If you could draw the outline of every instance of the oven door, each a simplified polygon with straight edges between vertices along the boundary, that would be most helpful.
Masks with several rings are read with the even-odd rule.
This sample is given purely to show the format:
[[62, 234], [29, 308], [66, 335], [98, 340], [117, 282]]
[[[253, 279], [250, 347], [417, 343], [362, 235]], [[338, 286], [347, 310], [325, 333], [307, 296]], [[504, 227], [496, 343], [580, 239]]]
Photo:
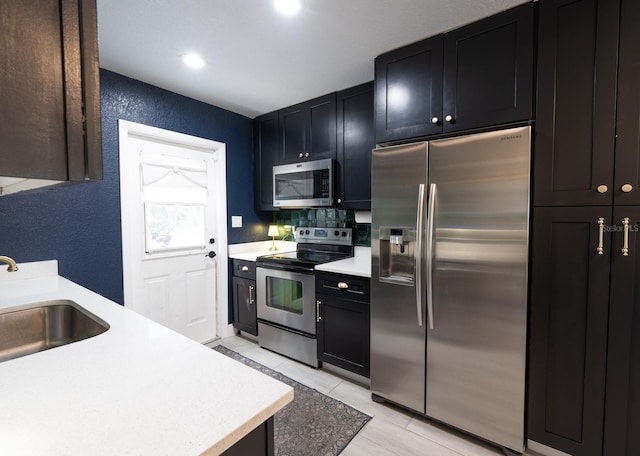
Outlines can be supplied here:
[[258, 319], [312, 335], [316, 335], [315, 281], [314, 274], [302, 273], [286, 270], [257, 267], [257, 315]]

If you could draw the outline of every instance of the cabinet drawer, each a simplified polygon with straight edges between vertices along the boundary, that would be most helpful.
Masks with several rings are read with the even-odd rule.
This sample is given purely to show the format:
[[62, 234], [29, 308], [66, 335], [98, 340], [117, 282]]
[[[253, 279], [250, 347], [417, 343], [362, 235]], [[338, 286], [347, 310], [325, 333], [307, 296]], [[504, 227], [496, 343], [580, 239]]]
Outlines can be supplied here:
[[235, 259], [233, 259], [233, 276], [237, 277], [241, 277], [254, 280], [256, 279], [256, 266], [254, 261]]
[[316, 272], [316, 293], [321, 294], [340, 297], [346, 299], [369, 303], [370, 299], [370, 278], [328, 273], [320, 273]]

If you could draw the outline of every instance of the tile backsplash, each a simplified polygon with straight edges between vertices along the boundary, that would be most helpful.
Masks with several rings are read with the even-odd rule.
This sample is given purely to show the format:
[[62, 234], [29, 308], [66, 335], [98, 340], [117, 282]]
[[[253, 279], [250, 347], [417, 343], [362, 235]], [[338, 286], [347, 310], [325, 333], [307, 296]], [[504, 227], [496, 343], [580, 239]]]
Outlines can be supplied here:
[[371, 229], [369, 223], [355, 223], [355, 211], [332, 208], [314, 209], [282, 210], [274, 213], [274, 223], [277, 224], [283, 237], [290, 235], [290, 232], [284, 229], [285, 224], [295, 227], [318, 227], [337, 228], [346, 227], [353, 228], [354, 242], [356, 246], [370, 246], [371, 240]]

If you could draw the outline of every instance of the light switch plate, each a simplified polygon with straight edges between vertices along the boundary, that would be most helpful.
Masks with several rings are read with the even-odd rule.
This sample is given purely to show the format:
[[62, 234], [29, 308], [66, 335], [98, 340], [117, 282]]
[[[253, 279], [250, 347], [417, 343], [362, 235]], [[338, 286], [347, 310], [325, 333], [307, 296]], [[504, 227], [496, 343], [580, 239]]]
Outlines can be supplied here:
[[242, 226], [242, 216], [232, 216], [232, 228], [241, 228]]

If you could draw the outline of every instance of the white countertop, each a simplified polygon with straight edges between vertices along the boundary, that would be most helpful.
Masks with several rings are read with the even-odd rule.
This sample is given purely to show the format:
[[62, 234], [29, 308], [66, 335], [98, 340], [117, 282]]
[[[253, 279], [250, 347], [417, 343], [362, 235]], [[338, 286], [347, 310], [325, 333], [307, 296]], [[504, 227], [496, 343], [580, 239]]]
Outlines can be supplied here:
[[108, 323], [111, 328], [104, 333], [86, 340], [0, 363], [0, 455], [183, 455], [218, 454], [231, 446], [293, 399], [293, 390], [288, 386], [172, 331], [57, 275], [57, 262], [21, 263], [19, 272], [9, 273], [0, 267], [0, 309], [33, 302], [57, 299], [73, 300]]
[[[272, 245], [272, 241], [259, 241], [255, 242], [238, 244], [232, 244], [228, 246], [228, 254], [229, 258], [239, 259], [251, 261], [256, 261], [258, 256], [267, 255], [275, 252], [268, 250]], [[276, 253], [291, 252], [296, 250], [297, 242], [276, 240], [275, 245], [278, 249]]]
[[365, 277], [371, 278], [371, 251], [370, 247], [362, 247], [356, 246], [354, 249], [354, 256], [350, 258], [322, 264], [316, 266], [315, 270], [327, 272]]

